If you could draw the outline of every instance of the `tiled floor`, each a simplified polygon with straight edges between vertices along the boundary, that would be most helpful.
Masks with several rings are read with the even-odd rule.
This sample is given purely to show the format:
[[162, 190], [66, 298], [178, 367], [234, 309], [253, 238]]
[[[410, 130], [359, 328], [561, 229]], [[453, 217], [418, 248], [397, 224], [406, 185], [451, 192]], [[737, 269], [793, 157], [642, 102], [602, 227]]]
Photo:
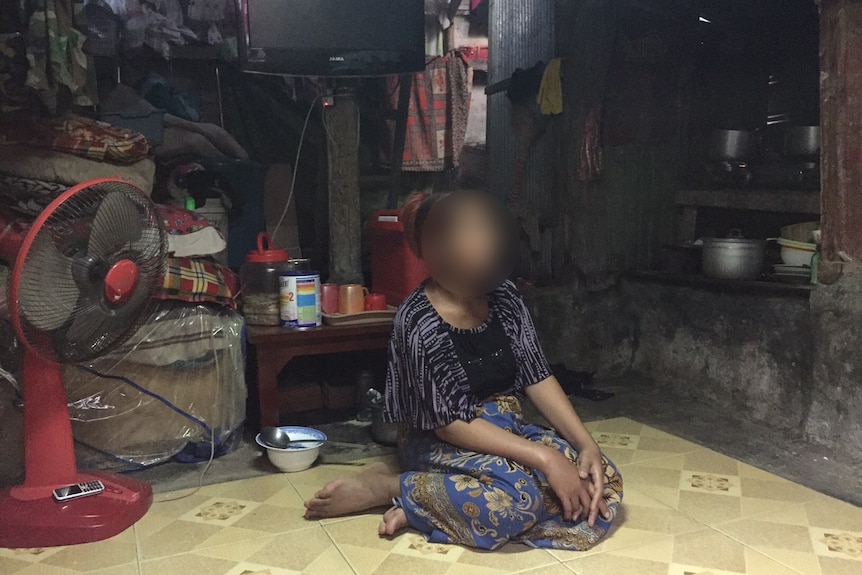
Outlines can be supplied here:
[[508, 573], [531, 573], [547, 575], [734, 575], [859, 575], [862, 571], [862, 509], [830, 498], [707, 449], [623, 417], [587, 424], [607, 454], [619, 465], [625, 482], [625, 498], [620, 523], [599, 547], [584, 553], [536, 550], [513, 544], [493, 553], [482, 553], [460, 547], [429, 544], [413, 531], [390, 540], [376, 536], [379, 513], [311, 523], [302, 519], [302, 501], [330, 479], [357, 471], [355, 466], [320, 466], [301, 473], [269, 476], [211, 486], [188, 498], [155, 504], [146, 517], [131, 529], [107, 542], [57, 549], [0, 550], [0, 572], [4, 575], [68, 575], [94, 572], [103, 575], [373, 575], [502, 575]]

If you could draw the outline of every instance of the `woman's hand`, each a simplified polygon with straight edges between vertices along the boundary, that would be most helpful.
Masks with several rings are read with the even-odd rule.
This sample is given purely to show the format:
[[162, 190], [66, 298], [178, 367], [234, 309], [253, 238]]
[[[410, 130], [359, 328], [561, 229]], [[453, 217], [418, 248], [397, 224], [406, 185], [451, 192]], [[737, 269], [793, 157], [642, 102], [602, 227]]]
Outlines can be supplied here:
[[588, 517], [591, 526], [594, 522], [597, 515], [600, 511], [603, 517], [610, 519], [606, 504], [602, 507], [604, 491], [604, 472], [600, 449], [582, 422], [554, 376], [550, 376], [544, 380], [526, 388], [526, 394], [561, 437], [571, 444], [578, 452], [578, 470], [580, 479], [590, 481], [590, 504], [585, 508], [589, 510]]
[[609, 511], [604, 500], [604, 481], [605, 477], [601, 452], [597, 444], [593, 441], [591, 445], [586, 446], [579, 453], [577, 462], [579, 478], [590, 483], [590, 499], [588, 521], [590, 526], [593, 526], [597, 515], [601, 512], [603, 518], [610, 519]]
[[549, 485], [560, 500], [563, 510], [562, 517], [568, 521], [573, 521], [585, 515], [591, 504], [590, 482], [582, 479], [571, 461], [558, 451], [549, 448], [546, 461], [541, 470], [545, 475]]

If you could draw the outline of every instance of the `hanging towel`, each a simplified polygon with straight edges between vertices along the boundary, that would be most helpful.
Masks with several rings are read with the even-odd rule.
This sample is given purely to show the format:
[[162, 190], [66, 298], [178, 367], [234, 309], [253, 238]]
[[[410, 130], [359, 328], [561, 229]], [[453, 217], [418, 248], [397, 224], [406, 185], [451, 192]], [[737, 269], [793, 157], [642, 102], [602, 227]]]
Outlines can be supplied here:
[[[403, 171], [441, 171], [458, 166], [465, 139], [470, 105], [472, 82], [472, 70], [459, 52], [452, 52], [446, 56], [435, 59], [427, 65], [424, 71], [411, 76], [412, 83], [407, 122], [407, 130], [402, 167]], [[391, 76], [387, 81], [393, 109], [397, 107], [399, 76]], [[394, 119], [387, 121], [390, 136], [394, 139]], [[387, 151], [383, 149], [384, 159], [392, 160], [385, 155]]]
[[563, 100], [561, 78], [561, 59], [557, 58], [550, 61], [544, 71], [540, 88], [537, 100], [543, 114], [548, 115], [557, 115], [563, 113]]

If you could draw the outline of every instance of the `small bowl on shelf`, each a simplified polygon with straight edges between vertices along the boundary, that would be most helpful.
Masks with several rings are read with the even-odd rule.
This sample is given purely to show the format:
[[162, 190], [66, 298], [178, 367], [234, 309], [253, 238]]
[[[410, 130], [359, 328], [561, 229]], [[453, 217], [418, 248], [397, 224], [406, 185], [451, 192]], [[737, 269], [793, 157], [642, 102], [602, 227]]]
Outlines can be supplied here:
[[812, 258], [818, 245], [814, 243], [796, 241], [783, 238], [779, 238], [777, 242], [781, 249], [781, 258], [783, 263], [787, 265], [800, 267], [801, 266], [806, 266], [810, 267]]
[[[289, 445], [285, 448], [278, 448], [266, 444], [258, 433], [255, 439], [256, 443], [265, 449], [270, 462], [281, 472], [298, 472], [310, 468], [318, 458], [320, 449], [328, 437], [322, 432], [313, 428], [298, 426], [280, 426], [279, 429], [287, 433], [291, 440], [302, 440], [304, 441]], [[306, 440], [318, 440], [311, 442]]]

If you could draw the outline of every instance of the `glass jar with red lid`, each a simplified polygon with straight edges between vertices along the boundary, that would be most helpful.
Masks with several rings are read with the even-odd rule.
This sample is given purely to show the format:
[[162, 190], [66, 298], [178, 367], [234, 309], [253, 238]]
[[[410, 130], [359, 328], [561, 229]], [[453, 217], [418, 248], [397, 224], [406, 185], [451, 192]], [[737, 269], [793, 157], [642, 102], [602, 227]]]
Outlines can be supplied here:
[[276, 326], [280, 325], [280, 292], [279, 277], [290, 269], [289, 254], [285, 249], [273, 249], [270, 235], [262, 231], [257, 238], [257, 249], [248, 253], [240, 270], [242, 312], [248, 325]]

